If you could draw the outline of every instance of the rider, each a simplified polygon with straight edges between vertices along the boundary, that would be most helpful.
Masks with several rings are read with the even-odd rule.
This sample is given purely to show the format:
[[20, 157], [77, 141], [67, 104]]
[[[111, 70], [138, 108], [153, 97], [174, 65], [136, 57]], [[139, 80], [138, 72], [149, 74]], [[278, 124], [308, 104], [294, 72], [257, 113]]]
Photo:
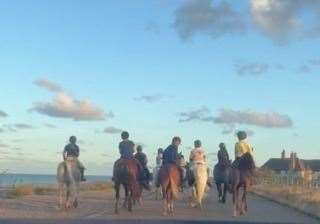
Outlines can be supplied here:
[[[191, 166], [190, 165], [191, 172], [192, 174], [197, 164], [207, 164], [205, 152], [202, 147], [202, 144], [200, 140], [196, 140], [194, 143], [194, 149], [191, 151], [189, 159]], [[208, 181], [207, 183], [210, 187], [211, 185], [211, 184], [208, 177]], [[207, 172], [208, 172], [208, 176], [209, 178], [210, 171], [208, 167]], [[190, 182], [192, 182], [191, 180]]]
[[135, 143], [134, 145], [133, 141], [129, 140], [129, 133], [127, 131], [123, 131], [121, 134], [122, 141], [119, 144], [119, 152], [121, 156], [121, 159], [133, 159], [134, 157], [134, 151]]
[[161, 167], [162, 166], [163, 158], [163, 149], [161, 148], [159, 148], [157, 154], [156, 161], [156, 165], [157, 167]]
[[[178, 162], [178, 148], [181, 143], [181, 138], [177, 136], [172, 139], [172, 143], [164, 150], [163, 155], [163, 165], [172, 164], [179, 165], [177, 164]], [[183, 174], [183, 170], [178, 165], [179, 169], [180, 173], [181, 183], [183, 183], [184, 178]]]
[[80, 149], [78, 145], [76, 144], [77, 140], [78, 139], [74, 136], [71, 136], [69, 139], [69, 144], [65, 146], [63, 153], [63, 158], [65, 162], [67, 159], [68, 158], [76, 159], [78, 166], [80, 170], [81, 176], [81, 181], [86, 181], [86, 180], [84, 176], [84, 172], [85, 168], [83, 164], [80, 162], [78, 158], [80, 153]]
[[239, 131], [237, 134], [238, 140], [239, 140], [235, 145], [235, 160], [233, 164], [233, 166], [238, 167], [239, 163], [239, 160], [244, 154], [249, 153], [252, 157], [253, 155], [253, 149], [250, 143], [248, 143], [247, 138], [247, 133], [244, 131]]
[[144, 181], [149, 182], [151, 178], [151, 175], [149, 170], [147, 166], [148, 160], [146, 154], [142, 152], [143, 150], [141, 145], [140, 144], [137, 148], [137, 153], [134, 155], [135, 159], [139, 161], [143, 169], [144, 175]]
[[218, 159], [218, 164], [219, 164], [223, 166], [228, 166], [230, 163], [229, 155], [227, 151], [225, 143], [221, 143], [219, 144]]
[[[129, 140], [129, 134], [127, 131], [123, 131], [121, 134], [121, 138], [122, 140], [119, 144], [119, 152], [121, 156], [120, 159], [115, 162], [114, 167], [114, 173], [116, 170], [115, 168], [118, 167], [118, 163], [123, 159], [135, 160], [139, 170], [139, 177], [138, 177], [140, 184], [144, 186], [146, 189], [150, 189], [150, 187], [148, 183], [144, 180], [146, 179], [143, 171], [143, 167], [138, 160], [135, 159], [134, 154], [135, 150], [134, 149], [135, 145], [133, 141]], [[115, 177], [115, 175], [112, 176]]]

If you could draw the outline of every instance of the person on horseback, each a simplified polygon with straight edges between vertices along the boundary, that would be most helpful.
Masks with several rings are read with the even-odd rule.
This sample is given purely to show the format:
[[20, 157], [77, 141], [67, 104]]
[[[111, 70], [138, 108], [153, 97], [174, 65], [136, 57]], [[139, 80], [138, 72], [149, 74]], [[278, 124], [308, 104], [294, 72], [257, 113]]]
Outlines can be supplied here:
[[115, 173], [117, 170], [123, 159], [126, 160], [134, 160], [136, 163], [138, 167], [139, 171], [139, 176], [137, 177], [141, 185], [145, 187], [145, 188], [149, 190], [150, 188], [148, 181], [146, 181], [146, 177], [145, 177], [142, 164], [135, 158], [134, 154], [135, 150], [134, 151], [135, 146], [134, 142], [130, 140], [129, 139], [129, 134], [127, 131], [123, 131], [121, 134], [121, 139], [123, 140], [119, 143], [119, 147], [120, 159], [117, 160], [114, 165], [113, 179], [114, 181]]
[[163, 149], [161, 148], [159, 148], [157, 154], [156, 161], [156, 165], [157, 167], [161, 167], [162, 166], [163, 158]]
[[[191, 180], [189, 180], [189, 184], [192, 185], [192, 183], [194, 180], [193, 176], [193, 172], [197, 164], [207, 164], [205, 151], [204, 150], [202, 147], [202, 144], [200, 140], [196, 140], [194, 143], [194, 148], [191, 152], [189, 157], [190, 165], [190, 170]], [[210, 188], [211, 186], [211, 184], [208, 178], [208, 182], [207, 183]], [[208, 167], [207, 171], [208, 173], [208, 177], [209, 177], [210, 171]]]
[[80, 162], [78, 158], [80, 154], [80, 149], [78, 145], [76, 144], [77, 140], [78, 139], [74, 136], [71, 136], [69, 139], [69, 144], [65, 146], [63, 153], [63, 160], [65, 161], [69, 158], [71, 158], [76, 159], [81, 175], [81, 181], [86, 181], [86, 179], [84, 176], [84, 172], [85, 168], [83, 164]]
[[218, 159], [218, 163], [220, 166], [227, 167], [227, 166], [231, 164], [230, 163], [229, 155], [227, 151], [225, 143], [221, 143], [219, 144]]
[[133, 159], [134, 157], [134, 149], [135, 145], [133, 141], [129, 140], [129, 133], [126, 131], [125, 131], [121, 133], [121, 137], [122, 141], [119, 144], [119, 152], [121, 156], [120, 158], [123, 159]]
[[253, 157], [253, 149], [251, 145], [247, 140], [247, 133], [245, 131], [241, 131], [237, 132], [238, 141], [235, 145], [235, 160], [233, 164], [234, 167], [238, 167], [240, 158], [244, 155], [248, 153]]
[[163, 155], [163, 165], [172, 164], [178, 165], [180, 173], [181, 180], [184, 180], [184, 176], [183, 171], [178, 163], [179, 163], [179, 158], [178, 147], [180, 146], [181, 142], [181, 138], [177, 136], [172, 139], [172, 143], [164, 150]]
[[141, 165], [144, 173], [143, 177], [145, 182], [149, 182], [151, 179], [151, 175], [149, 170], [147, 166], [148, 161], [147, 157], [145, 153], [143, 153], [143, 150], [141, 145], [140, 144], [137, 148], [137, 153], [134, 155], [135, 159], [139, 161]]
[[229, 155], [227, 151], [226, 146], [224, 143], [220, 143], [219, 146], [219, 150], [217, 155], [218, 159], [218, 163], [215, 165], [214, 170], [214, 180], [216, 184], [218, 192], [218, 199], [220, 203], [224, 203], [226, 202], [227, 192], [228, 187], [230, 183], [230, 179], [229, 178], [231, 162], [230, 163]]

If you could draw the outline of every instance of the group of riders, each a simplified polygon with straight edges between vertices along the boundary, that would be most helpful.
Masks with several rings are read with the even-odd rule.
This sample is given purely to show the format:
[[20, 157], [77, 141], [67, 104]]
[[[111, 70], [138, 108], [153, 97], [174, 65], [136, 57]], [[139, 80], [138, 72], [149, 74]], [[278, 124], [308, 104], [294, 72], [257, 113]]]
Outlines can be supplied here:
[[[202, 144], [200, 140], [196, 140], [194, 143], [194, 148], [190, 151], [189, 162], [186, 162], [183, 155], [178, 150], [181, 143], [181, 137], [174, 137], [170, 145], [164, 150], [160, 147], [157, 153], [156, 162], [157, 170], [159, 170], [163, 165], [174, 164], [179, 167], [182, 182], [181, 187], [183, 189], [187, 182], [190, 186], [194, 183], [193, 171], [194, 167], [199, 164], [207, 164], [206, 151], [202, 148]], [[136, 154], [135, 151], [135, 145], [133, 141], [129, 140], [129, 133], [125, 131], [121, 133], [122, 140], [119, 145], [120, 159], [117, 160], [114, 165], [114, 170], [121, 165], [121, 160], [134, 160], [138, 167], [139, 173], [137, 178], [140, 183], [145, 189], [150, 190], [150, 183], [152, 176], [147, 166], [148, 162], [147, 156], [143, 151], [143, 147], [140, 145], [136, 147]], [[228, 152], [224, 143], [219, 143], [218, 159], [218, 163], [215, 168], [216, 169], [222, 168], [229, 166], [238, 168], [240, 159], [246, 154], [250, 154], [253, 158], [253, 149], [251, 145], [247, 140], [247, 134], [244, 130], [237, 133], [238, 141], [235, 145], [235, 159], [233, 163], [231, 163]], [[77, 140], [75, 136], [71, 136], [69, 140], [69, 144], [65, 146], [63, 153], [63, 158], [65, 161], [69, 159], [76, 160], [81, 174], [81, 181], [86, 181], [84, 174], [85, 167], [79, 160], [80, 150], [78, 145], [76, 144]], [[157, 174], [154, 172], [154, 178], [156, 178], [156, 185], [161, 185], [157, 180]], [[207, 185], [211, 186], [209, 179]], [[209, 175], [209, 168], [208, 173]]]

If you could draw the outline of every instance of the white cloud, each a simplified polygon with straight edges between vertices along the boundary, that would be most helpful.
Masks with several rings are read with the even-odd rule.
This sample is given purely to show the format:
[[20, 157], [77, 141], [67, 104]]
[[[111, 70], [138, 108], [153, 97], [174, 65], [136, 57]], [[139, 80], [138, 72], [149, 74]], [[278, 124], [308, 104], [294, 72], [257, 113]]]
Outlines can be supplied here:
[[73, 119], [75, 121], [95, 121], [104, 120], [108, 117], [110, 118], [114, 116], [112, 112], [108, 113], [105, 113], [104, 110], [98, 107], [88, 100], [79, 100], [74, 98], [68, 94], [64, 92], [63, 88], [45, 79], [42, 79], [35, 81], [35, 84], [57, 94], [52, 102], [40, 102], [34, 103], [34, 105], [31, 109], [31, 111], [35, 111], [42, 114], [52, 117], [65, 118]]
[[203, 108], [188, 111], [179, 113], [179, 118], [180, 116], [179, 122], [183, 122], [198, 121], [207, 121], [209, 117], [210, 110], [206, 107], [201, 107]]
[[39, 79], [35, 81], [34, 80], [34, 84], [42, 88], [44, 88], [49, 91], [54, 92], [63, 92], [63, 88], [60, 86], [46, 79]]
[[[250, 0], [250, 8], [253, 21], [258, 29], [263, 33], [274, 40], [278, 42], [284, 42], [293, 37], [306, 38], [313, 37], [311, 38], [320, 37], [320, 1], [316, 0]], [[314, 19], [312, 22], [303, 20], [302, 18], [303, 12], [307, 12], [314, 15]]]
[[197, 34], [204, 34], [209, 36], [213, 38], [216, 38], [226, 34], [243, 32], [245, 29], [245, 25], [242, 17], [238, 12], [234, 11], [230, 4], [224, 1], [217, 4], [212, 4], [215, 2], [212, 0], [190, 0], [185, 2], [175, 11], [175, 18], [174, 27], [180, 37], [185, 40], [191, 38]]
[[214, 117], [213, 121], [214, 123], [223, 124], [243, 124], [252, 125], [269, 128], [289, 128], [293, 126], [293, 122], [289, 116], [280, 114], [276, 112], [265, 113], [261, 113], [250, 110], [240, 111], [233, 110], [227, 109], [222, 109], [224, 110], [220, 110], [219, 116], [215, 117]]
[[76, 121], [87, 121], [100, 120], [104, 120], [106, 116], [112, 117], [112, 114], [106, 115], [103, 110], [99, 108], [87, 100], [77, 100], [68, 95], [64, 93], [58, 93], [56, 97], [53, 102], [45, 103], [40, 102], [34, 104], [34, 107], [30, 110], [36, 111], [39, 113], [52, 117], [68, 118], [72, 119]]
[[154, 103], [160, 101], [164, 98], [164, 96], [160, 94], [156, 94], [154, 95], [143, 95], [139, 97], [134, 98], [134, 100], [139, 101], [144, 101], [150, 103]]
[[256, 76], [264, 74], [269, 71], [269, 65], [264, 63], [260, 63], [255, 62], [251, 63], [246, 63], [236, 64], [235, 67], [236, 71], [239, 76]]
[[104, 130], [104, 133], [111, 134], [117, 134], [122, 132], [124, 130], [111, 126], [110, 127], [106, 127]]

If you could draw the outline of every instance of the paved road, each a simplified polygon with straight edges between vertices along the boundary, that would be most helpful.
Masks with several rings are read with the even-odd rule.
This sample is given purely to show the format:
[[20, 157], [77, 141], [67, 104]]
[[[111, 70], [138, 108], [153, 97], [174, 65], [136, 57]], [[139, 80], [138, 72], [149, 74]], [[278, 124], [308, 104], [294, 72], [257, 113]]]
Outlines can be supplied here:
[[123, 209], [120, 215], [114, 215], [113, 210], [114, 203], [112, 193], [102, 192], [88, 192], [82, 193], [80, 200], [80, 207], [70, 212], [62, 212], [56, 209], [56, 198], [54, 195], [48, 196], [32, 196], [17, 200], [10, 200], [6, 199], [0, 201], [0, 224], [49, 224], [53, 223], [66, 224], [98, 224], [102, 223], [127, 224], [145, 224], [150, 223], [154, 224], [167, 223], [185, 223], [186, 220], [193, 220], [189, 224], [212, 223], [232, 223], [236, 222], [243, 223], [294, 223], [313, 224], [320, 223], [320, 221], [312, 218], [294, 210], [278, 204], [250, 194], [248, 199], [249, 213], [244, 216], [237, 218], [232, 217], [232, 207], [230, 197], [226, 205], [219, 204], [216, 199], [216, 190], [211, 190], [207, 195], [204, 205], [205, 207], [203, 211], [199, 209], [189, 208], [187, 204], [187, 195], [182, 195], [175, 205], [175, 217], [162, 217], [162, 202], [154, 200], [154, 195], [151, 194], [145, 195], [143, 206], [136, 206], [132, 214]]

